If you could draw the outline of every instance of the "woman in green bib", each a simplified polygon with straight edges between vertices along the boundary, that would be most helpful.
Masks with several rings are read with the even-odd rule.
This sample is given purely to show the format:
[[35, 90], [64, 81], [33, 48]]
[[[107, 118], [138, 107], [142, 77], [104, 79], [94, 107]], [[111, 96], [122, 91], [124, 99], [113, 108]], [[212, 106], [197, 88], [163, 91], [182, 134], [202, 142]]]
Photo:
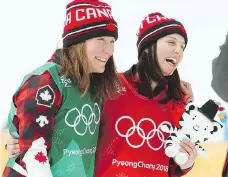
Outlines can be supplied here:
[[15, 158], [10, 158], [3, 173], [3, 177], [19, 177], [23, 176], [32, 177], [93, 177], [94, 163], [100, 120], [101, 106], [104, 99], [114, 97], [117, 92], [116, 87], [119, 83], [113, 59], [114, 43], [117, 39], [118, 35], [117, 24], [112, 16], [110, 6], [106, 3], [93, 0], [75, 0], [66, 6], [66, 20], [64, 26], [64, 31], [62, 36], [63, 42], [63, 48], [56, 50], [49, 61], [25, 76], [23, 81], [13, 96], [12, 104], [8, 120], [8, 125], [10, 133], [14, 138], [19, 139], [20, 153]]

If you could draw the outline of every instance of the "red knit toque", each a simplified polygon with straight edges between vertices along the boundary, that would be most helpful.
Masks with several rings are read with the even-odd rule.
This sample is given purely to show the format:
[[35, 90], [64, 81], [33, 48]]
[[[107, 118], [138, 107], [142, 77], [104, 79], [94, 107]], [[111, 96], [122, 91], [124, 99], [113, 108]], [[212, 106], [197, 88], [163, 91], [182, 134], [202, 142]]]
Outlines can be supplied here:
[[162, 15], [161, 13], [157, 12], [156, 13], [152, 13], [145, 17], [141, 24], [137, 34], [138, 38], [137, 43], [138, 51], [138, 55], [140, 55], [143, 50], [147, 45], [157, 41], [158, 39], [163, 37], [167, 35], [176, 33], [179, 34], [184, 37], [186, 46], [188, 40], [186, 31], [183, 25], [179, 22], [172, 18], [168, 18]]
[[112, 16], [111, 11], [111, 7], [107, 4], [103, 2], [101, 2], [97, 0], [74, 0], [66, 6], [66, 18], [64, 30], [62, 37], [63, 39], [63, 47], [68, 47], [74, 44], [80, 43], [85, 41], [86, 40], [96, 37], [105, 36], [110, 36], [115, 38], [116, 40], [118, 37], [118, 33], [117, 24]]

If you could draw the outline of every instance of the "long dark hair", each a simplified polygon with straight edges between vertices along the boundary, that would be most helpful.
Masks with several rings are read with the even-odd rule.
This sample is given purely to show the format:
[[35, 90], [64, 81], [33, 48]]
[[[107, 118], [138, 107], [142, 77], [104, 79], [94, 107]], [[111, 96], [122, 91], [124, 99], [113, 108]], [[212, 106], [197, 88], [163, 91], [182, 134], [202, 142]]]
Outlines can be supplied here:
[[74, 81], [74, 82], [78, 83], [80, 91], [82, 92], [82, 96], [84, 96], [88, 90], [89, 91], [91, 92], [92, 96], [95, 100], [99, 99], [103, 99], [103, 100], [115, 98], [117, 95], [118, 88], [117, 86], [121, 85], [119, 80], [114, 62], [113, 56], [109, 59], [105, 66], [105, 71], [102, 73], [89, 73], [89, 66], [88, 64], [84, 47], [84, 43], [80, 43], [80, 44], [73, 45], [68, 48], [66, 48], [58, 50], [57, 54], [60, 58], [60, 62], [62, 67], [60, 73], [62, 75], [66, 77], [72, 77]]
[[146, 97], [151, 98], [155, 95], [154, 94], [151, 84], [152, 80], [153, 81], [159, 84], [162, 84], [167, 83], [168, 85], [167, 93], [165, 98], [161, 100], [159, 100], [159, 103], [164, 104], [171, 100], [178, 102], [182, 101], [182, 94], [181, 89], [180, 78], [177, 69], [174, 71], [172, 75], [168, 76], [163, 76], [162, 72], [159, 66], [157, 58], [157, 53], [156, 51], [157, 47], [156, 43], [154, 43], [145, 48], [139, 56], [139, 61], [137, 65], [137, 71], [139, 75], [140, 80], [139, 89], [143, 88]]

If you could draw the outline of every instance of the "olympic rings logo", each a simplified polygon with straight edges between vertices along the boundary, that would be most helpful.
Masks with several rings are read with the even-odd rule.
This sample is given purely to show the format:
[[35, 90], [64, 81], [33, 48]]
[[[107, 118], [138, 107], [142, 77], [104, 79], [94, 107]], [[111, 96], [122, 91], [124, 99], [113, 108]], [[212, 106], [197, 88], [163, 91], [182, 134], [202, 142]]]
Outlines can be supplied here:
[[[83, 106], [80, 112], [77, 108], [71, 108], [73, 109], [69, 110], [65, 116], [65, 123], [70, 127], [74, 128], [75, 133], [80, 136], [86, 135], [87, 129], [92, 136], [95, 133], [97, 125], [99, 124], [100, 120], [100, 109], [97, 103], [95, 103], [93, 107], [93, 108], [89, 105], [87, 104], [83, 105]], [[74, 112], [75, 110], [77, 116], [76, 116], [73, 124], [68, 121], [69, 115]], [[83, 123], [85, 125], [85, 129], [83, 132], [79, 132], [77, 128], [78, 127]], [[87, 118], [84, 114], [84, 112], [86, 108], [91, 112], [89, 117]], [[93, 122], [95, 124], [95, 128], [92, 129], [91, 126]], [[95, 114], [98, 113], [98, 115]]]
[[[161, 149], [165, 142], [165, 138], [163, 133], [161, 130], [161, 126], [166, 125], [168, 125], [167, 124], [171, 126], [171, 124], [167, 121], [163, 121], [156, 129], [156, 125], [155, 123], [152, 119], [148, 118], [143, 118], [136, 124], [134, 120], [129, 116], [122, 116], [116, 121], [115, 125], [115, 129], [118, 135], [124, 138], [126, 138], [126, 141], [129, 146], [133, 148], [139, 148], [146, 142], [150, 149], [156, 151], [160, 149]], [[127, 130], [126, 134], [124, 134], [120, 132], [118, 127], [120, 122], [125, 121], [125, 120], [129, 120], [132, 122], [132, 126]], [[142, 138], [142, 142], [138, 144], [132, 144], [129, 139], [134, 133], [136, 133]], [[154, 128], [151, 130], [146, 134], [142, 128], [140, 126], [142, 122], [146, 122], [151, 123]], [[155, 137], [156, 134], [161, 142], [161, 145], [157, 147], [153, 147], [150, 143], [149, 140], [150, 140]]]

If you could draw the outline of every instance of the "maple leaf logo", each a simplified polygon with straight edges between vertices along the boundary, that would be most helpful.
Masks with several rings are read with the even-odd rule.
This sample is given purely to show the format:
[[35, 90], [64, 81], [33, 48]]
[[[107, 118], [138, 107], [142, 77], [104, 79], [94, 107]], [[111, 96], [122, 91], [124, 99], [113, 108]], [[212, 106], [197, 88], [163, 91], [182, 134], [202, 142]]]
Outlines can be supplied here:
[[42, 151], [40, 152], [38, 152], [36, 156], [35, 154], [35, 160], [39, 161], [39, 163], [43, 163], [43, 164], [47, 162], [47, 158], [46, 157], [43, 153]]
[[110, 22], [110, 24], [109, 22], [106, 26], [108, 30], [112, 32], [116, 30], [117, 28], [114, 24]]
[[43, 99], [41, 100], [48, 101], [52, 99], [52, 97], [49, 92], [50, 91], [46, 90], [40, 94], [40, 97]]
[[42, 87], [37, 90], [36, 97], [35, 99], [37, 100], [37, 104], [40, 105], [48, 107], [50, 107], [54, 104], [55, 98], [55, 94], [52, 88], [50, 87], [52, 86], [46, 85]]

